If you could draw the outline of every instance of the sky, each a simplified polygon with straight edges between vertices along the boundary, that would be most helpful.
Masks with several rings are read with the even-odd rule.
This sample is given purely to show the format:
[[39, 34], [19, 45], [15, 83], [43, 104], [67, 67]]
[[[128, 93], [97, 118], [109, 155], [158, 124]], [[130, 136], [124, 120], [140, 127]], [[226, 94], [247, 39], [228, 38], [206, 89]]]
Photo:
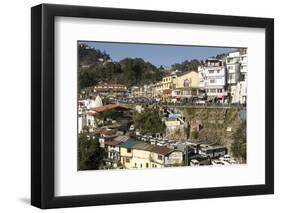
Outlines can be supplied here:
[[218, 55], [216, 54], [226, 53], [234, 50], [237, 48], [207, 47], [202, 46], [172, 45], [146, 44], [134, 43], [125, 43], [103, 42], [82, 41], [78, 43], [83, 43], [100, 50], [108, 53], [113, 61], [119, 61], [127, 57], [134, 58], [142, 58], [147, 61], [158, 67], [161, 65], [169, 67], [173, 64], [182, 62], [186, 60], [196, 59], [199, 60], [204, 60], [210, 57]]

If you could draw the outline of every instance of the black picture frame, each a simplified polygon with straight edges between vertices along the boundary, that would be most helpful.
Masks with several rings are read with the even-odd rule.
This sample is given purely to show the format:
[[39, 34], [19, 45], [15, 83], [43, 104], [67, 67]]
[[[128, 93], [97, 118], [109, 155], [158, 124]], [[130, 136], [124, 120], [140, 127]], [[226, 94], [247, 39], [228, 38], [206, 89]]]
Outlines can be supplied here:
[[[31, 125], [31, 204], [37, 207], [45, 209], [50, 208], [70, 207], [114, 204], [148, 202], [206, 198], [211, 198], [268, 194], [274, 193], [274, 20], [269, 18], [263, 18], [232, 16], [200, 14], [172, 12], [139, 10], [106, 8], [98, 7], [74, 6], [46, 4], [42, 4], [31, 8]], [[54, 156], [55, 107], [54, 62], [55, 58], [54, 29], [55, 17], [59, 16], [68, 17], [92, 18], [154, 22], [191, 24], [244, 27], [257, 28], [264, 28], [266, 33], [265, 64], [265, 95], [265, 116], [265, 184], [260, 185], [230, 186], [210, 188], [185, 189], [121, 193], [65, 196], [57, 197], [54, 194], [55, 185]]]

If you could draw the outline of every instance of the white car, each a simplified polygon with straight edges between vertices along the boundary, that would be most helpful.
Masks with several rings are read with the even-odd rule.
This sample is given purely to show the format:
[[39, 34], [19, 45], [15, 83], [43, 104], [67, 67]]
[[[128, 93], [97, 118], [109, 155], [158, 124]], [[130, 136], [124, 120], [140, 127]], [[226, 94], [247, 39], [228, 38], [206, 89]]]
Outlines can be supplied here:
[[131, 125], [129, 129], [130, 131], [134, 131], [134, 125]]
[[199, 161], [195, 159], [192, 159], [190, 162], [190, 166], [199, 166]]
[[203, 100], [198, 100], [194, 102], [196, 103], [194, 104], [203, 105], [207, 102]]

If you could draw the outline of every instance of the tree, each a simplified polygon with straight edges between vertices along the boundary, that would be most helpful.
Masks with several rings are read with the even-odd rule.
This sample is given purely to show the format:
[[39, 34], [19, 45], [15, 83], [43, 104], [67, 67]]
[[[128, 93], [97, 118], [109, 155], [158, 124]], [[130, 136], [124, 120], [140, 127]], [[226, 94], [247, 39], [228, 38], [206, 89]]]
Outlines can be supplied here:
[[171, 65], [171, 68], [174, 70], [186, 71], [190, 71], [194, 70], [196, 71], [198, 70], [198, 66], [202, 65], [202, 61], [200, 61], [196, 59], [191, 59], [193, 60], [186, 60], [181, 63], [178, 63]]
[[231, 151], [234, 157], [235, 157], [243, 161], [244, 162], [246, 162], [247, 153], [246, 146], [246, 122], [243, 122], [241, 125], [233, 135], [234, 142], [231, 145]]
[[193, 130], [191, 134], [192, 135], [192, 139], [198, 139], [199, 133], [197, 130]]
[[140, 129], [142, 132], [154, 134], [157, 133], [164, 133], [166, 128], [165, 124], [162, 121], [160, 116], [158, 110], [154, 109], [154, 110], [145, 111], [141, 113], [135, 112], [133, 116], [134, 124], [136, 129]]
[[101, 164], [104, 156], [104, 149], [100, 147], [98, 140], [94, 140], [93, 138], [88, 135], [89, 134], [85, 132], [79, 134], [78, 147], [78, 169], [81, 170], [97, 170]]
[[[124, 84], [128, 87], [135, 85], [141, 86], [145, 84], [149, 84], [161, 80], [164, 74], [164, 70], [161, 69], [148, 62], [146, 62], [141, 58], [126, 58], [118, 62], [114, 62], [108, 61], [110, 58], [109, 54], [83, 44], [84, 45], [79, 45], [79, 70], [78, 74], [79, 84], [79, 91], [87, 87], [94, 86], [99, 82], [114, 83]], [[101, 62], [100, 59], [104, 59]]]

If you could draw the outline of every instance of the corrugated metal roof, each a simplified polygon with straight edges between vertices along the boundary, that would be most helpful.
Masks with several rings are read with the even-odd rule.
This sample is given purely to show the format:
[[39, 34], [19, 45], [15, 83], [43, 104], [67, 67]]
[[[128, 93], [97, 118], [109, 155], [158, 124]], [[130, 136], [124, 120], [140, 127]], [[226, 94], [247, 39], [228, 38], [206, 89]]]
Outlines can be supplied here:
[[163, 146], [154, 145], [153, 149], [150, 151], [152, 152], [163, 155], [166, 155], [174, 151], [173, 149]]
[[128, 140], [129, 138], [130, 137], [123, 135], [119, 135], [121, 136], [118, 136], [112, 140], [119, 142], [124, 142]]
[[131, 138], [126, 141], [120, 144], [118, 144], [118, 146], [126, 148], [131, 148], [129, 149], [133, 148], [133, 147], [137, 142], [138, 144], [138, 142]]

